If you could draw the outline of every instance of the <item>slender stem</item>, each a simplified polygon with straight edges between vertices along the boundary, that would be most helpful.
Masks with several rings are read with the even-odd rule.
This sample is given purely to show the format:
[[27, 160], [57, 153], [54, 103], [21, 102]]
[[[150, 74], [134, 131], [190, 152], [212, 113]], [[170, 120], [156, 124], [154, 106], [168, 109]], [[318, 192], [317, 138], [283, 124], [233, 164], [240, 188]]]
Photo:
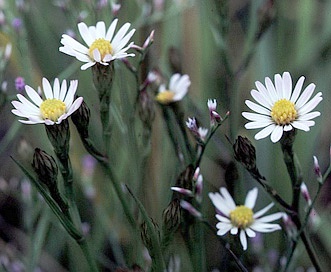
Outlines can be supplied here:
[[87, 243], [86, 239], [85, 238], [78, 241], [79, 240], [76, 240], [81, 249], [82, 250], [87, 261], [90, 269], [89, 271], [94, 272], [98, 272], [97, 264], [92, 256]]
[[[240, 260], [231, 249], [228, 243], [224, 241], [221, 237], [217, 236], [219, 239], [219, 240], [223, 246], [231, 256], [237, 265], [240, 270], [240, 271], [244, 272], [248, 272], [248, 270], [243, 264]], [[216, 231], [214, 227], [207, 221], [205, 220], [200, 221], [205, 224], [212, 232], [214, 235], [216, 232]]]

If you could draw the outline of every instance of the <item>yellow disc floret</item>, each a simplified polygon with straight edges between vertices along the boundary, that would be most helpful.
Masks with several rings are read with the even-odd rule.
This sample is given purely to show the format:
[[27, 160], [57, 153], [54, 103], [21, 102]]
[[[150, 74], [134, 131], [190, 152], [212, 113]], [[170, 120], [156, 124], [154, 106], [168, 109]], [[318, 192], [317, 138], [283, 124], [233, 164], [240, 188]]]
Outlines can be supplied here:
[[271, 116], [274, 121], [279, 125], [287, 125], [294, 121], [297, 117], [297, 111], [296, 111], [294, 103], [286, 99], [279, 99], [274, 105], [271, 110]]
[[240, 205], [230, 212], [230, 218], [232, 225], [236, 226], [236, 227], [244, 229], [248, 227], [252, 224], [254, 220], [253, 215], [253, 210], [243, 205]]
[[96, 39], [91, 45], [88, 52], [91, 59], [94, 59], [93, 52], [96, 48], [100, 53], [101, 57], [101, 61], [107, 54], [113, 54], [113, 50], [112, 46], [110, 42], [102, 38], [98, 38], [100, 39]]
[[163, 104], [168, 104], [175, 101], [173, 101], [173, 100], [175, 93], [170, 91], [165, 91], [158, 93], [158, 94], [155, 99], [160, 103]]
[[42, 102], [40, 106], [41, 114], [43, 119], [48, 119], [54, 121], [52, 122], [56, 122], [60, 116], [62, 116], [66, 111], [66, 106], [64, 102], [58, 99], [52, 98], [54, 99], [48, 99]]

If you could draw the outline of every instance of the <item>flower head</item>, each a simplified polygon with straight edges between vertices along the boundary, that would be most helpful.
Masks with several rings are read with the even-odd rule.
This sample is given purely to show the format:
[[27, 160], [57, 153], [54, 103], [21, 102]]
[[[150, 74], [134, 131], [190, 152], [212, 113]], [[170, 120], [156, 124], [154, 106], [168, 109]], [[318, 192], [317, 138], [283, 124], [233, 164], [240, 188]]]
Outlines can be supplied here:
[[159, 88], [159, 92], [156, 97], [156, 99], [159, 103], [164, 104], [169, 104], [173, 102], [180, 101], [186, 94], [191, 83], [191, 82], [188, 75], [181, 75], [177, 73], [173, 75], [172, 75], [170, 79], [169, 86], [168, 90], [164, 84], [162, 84]]
[[265, 87], [261, 82], [257, 81], [255, 83], [257, 90], [252, 89], [251, 94], [257, 103], [246, 100], [245, 102], [248, 107], [257, 113], [243, 112], [242, 114], [245, 118], [251, 121], [245, 125], [245, 129], [251, 129], [264, 128], [254, 136], [258, 140], [269, 136], [271, 133], [271, 141], [275, 143], [280, 140], [284, 132], [292, 130], [294, 128], [306, 131], [309, 131], [311, 126], [315, 125], [315, 121], [310, 120], [320, 115], [319, 111], [311, 112], [320, 102], [322, 99], [322, 92], [317, 93], [309, 102], [315, 88], [315, 84], [312, 83], [307, 86], [301, 95], [300, 94], [305, 77], [301, 76], [292, 91], [292, 80], [289, 72], [284, 72], [282, 76], [279, 74], [275, 74], [274, 85], [269, 77], [265, 77]]
[[116, 18], [111, 24], [107, 31], [103, 21], [98, 22], [95, 26], [88, 27], [85, 23], [82, 22], [77, 25], [82, 38], [88, 47], [85, 46], [78, 42], [67, 34], [62, 35], [61, 43], [63, 46], [59, 48], [59, 51], [74, 57], [83, 62], [86, 62], [81, 67], [82, 71], [98, 63], [107, 66], [112, 60], [134, 56], [134, 54], [125, 52], [133, 45], [133, 42], [127, 45], [136, 30], [132, 29], [129, 33], [128, 31], [131, 25], [130, 23], [125, 23], [115, 35], [115, 30], [118, 20]]
[[74, 100], [74, 98], [79, 80], [71, 80], [68, 90], [67, 87], [67, 81], [63, 79], [61, 86], [58, 78], [55, 79], [53, 89], [50, 83], [46, 78], [42, 79], [43, 90], [45, 97], [44, 101], [40, 96], [36, 90], [27, 85], [24, 87], [26, 92], [31, 101], [30, 101], [22, 95], [18, 93], [17, 97], [19, 101], [12, 101], [12, 105], [16, 108], [12, 110], [12, 113], [20, 117], [26, 118], [29, 120], [18, 120], [21, 122], [27, 124], [34, 124], [43, 123], [47, 125], [59, 124], [79, 108], [83, 100], [82, 96]]
[[239, 231], [240, 240], [244, 250], [247, 250], [247, 239], [246, 235], [249, 237], [255, 237], [257, 232], [273, 232], [282, 228], [277, 224], [271, 224], [270, 222], [278, 219], [282, 217], [283, 213], [279, 212], [266, 216], [262, 217], [274, 204], [272, 203], [261, 210], [255, 213], [253, 211], [256, 201], [258, 193], [258, 189], [254, 188], [248, 192], [244, 205], [236, 205], [233, 199], [225, 187], [220, 187], [220, 193], [209, 193], [210, 198], [216, 208], [217, 212], [216, 217], [219, 221], [216, 226], [218, 230], [217, 235], [221, 236], [230, 231], [231, 235], [236, 235]]

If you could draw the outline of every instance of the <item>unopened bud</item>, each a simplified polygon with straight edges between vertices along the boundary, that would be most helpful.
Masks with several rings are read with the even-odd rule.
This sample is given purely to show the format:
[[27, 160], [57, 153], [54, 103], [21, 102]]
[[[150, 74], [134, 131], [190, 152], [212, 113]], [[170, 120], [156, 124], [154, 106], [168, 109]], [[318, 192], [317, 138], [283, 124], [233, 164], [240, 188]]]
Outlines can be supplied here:
[[312, 201], [307, 187], [305, 183], [303, 182], [302, 181], [300, 188], [303, 198], [307, 201], [309, 207], [311, 205]]
[[245, 168], [249, 171], [256, 170], [256, 153], [255, 148], [247, 137], [238, 136], [233, 146], [234, 152], [234, 156], [237, 161], [243, 164]]
[[322, 177], [322, 176], [318, 160], [316, 156], [313, 156], [314, 164], [314, 169], [315, 173], [320, 180]]
[[188, 202], [184, 200], [181, 200], [180, 202], [180, 206], [184, 209], [188, 211], [190, 214], [196, 218], [201, 218], [202, 216], [203, 215]]
[[180, 203], [179, 199], [175, 198], [175, 199], [171, 201], [167, 208], [164, 210], [163, 215], [163, 226], [164, 230], [168, 232], [168, 233], [172, 233], [176, 231], [181, 221]]
[[144, 244], [148, 250], [153, 260], [153, 256], [154, 248], [153, 243], [151, 237], [151, 232], [155, 232], [154, 231], [158, 234], [159, 237], [160, 231], [159, 233], [159, 228], [156, 222], [151, 218], [152, 219], [150, 219], [153, 226], [153, 229], [150, 229], [145, 221], [141, 224], [141, 237]]
[[90, 110], [84, 100], [81, 105], [71, 116], [71, 118], [77, 129], [81, 137], [85, 139], [89, 137], [88, 129], [90, 117]]
[[23, 91], [25, 88], [25, 82], [24, 78], [19, 76], [19, 78], [18, 76], [15, 80], [15, 87], [18, 92], [23, 92]]
[[195, 197], [198, 203], [201, 203], [202, 201], [203, 182], [203, 178], [202, 175], [199, 175], [196, 181], [195, 186]]
[[36, 148], [34, 153], [33, 158], [32, 166], [37, 175], [39, 180], [45, 184], [48, 188], [53, 188], [57, 186], [57, 182], [58, 168], [55, 159], [44, 151], [38, 148]]
[[49, 139], [51, 143], [54, 148], [56, 155], [61, 157], [62, 158], [67, 158], [69, 150], [69, 145], [70, 135], [69, 124], [68, 119], [64, 119], [60, 124], [49, 125], [45, 125], [46, 132]]

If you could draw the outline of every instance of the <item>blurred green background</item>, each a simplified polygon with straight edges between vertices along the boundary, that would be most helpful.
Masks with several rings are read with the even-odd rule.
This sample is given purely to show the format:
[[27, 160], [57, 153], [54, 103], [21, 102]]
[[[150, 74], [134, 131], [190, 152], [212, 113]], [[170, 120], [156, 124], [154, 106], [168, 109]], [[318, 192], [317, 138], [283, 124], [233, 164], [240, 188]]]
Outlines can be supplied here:
[[[176, 71], [189, 75], [192, 83], [188, 94], [181, 103], [184, 113], [184, 120], [195, 115], [203, 126], [208, 126], [209, 120], [207, 98], [216, 98], [220, 115], [230, 111], [230, 117], [218, 131], [208, 147], [202, 162], [201, 171], [204, 177], [204, 195], [202, 210], [211, 223], [215, 223], [214, 210], [206, 194], [226, 185], [225, 177], [234, 161], [231, 146], [225, 136], [232, 141], [240, 134], [251, 139], [257, 150], [257, 163], [261, 172], [281, 195], [290, 202], [291, 194], [290, 181], [283, 161], [279, 143], [274, 145], [269, 138], [258, 141], [253, 140], [256, 132], [244, 130], [245, 121], [240, 112], [249, 110], [244, 103], [245, 99], [251, 99], [250, 92], [257, 80], [263, 82], [265, 77], [289, 70], [294, 82], [303, 74], [306, 78], [304, 87], [312, 82], [316, 84], [316, 92], [323, 92], [323, 100], [317, 109], [322, 113], [309, 133], [298, 131], [294, 147], [301, 163], [304, 180], [313, 196], [316, 191], [317, 183], [313, 169], [313, 155], [318, 157], [322, 173], [330, 163], [331, 115], [330, 103], [331, 65], [331, 1], [321, 0], [274, 1], [178, 0], [123, 0], [118, 14], [119, 26], [129, 21], [136, 30], [133, 41], [141, 46], [151, 31], [155, 30], [154, 42], [142, 67], [140, 76], [142, 82], [152, 69], [158, 69], [167, 79]], [[24, 0], [18, 1], [0, 1], [0, 47], [11, 42], [13, 50], [8, 65], [1, 72], [1, 81], [8, 81], [5, 104], [1, 107], [0, 148], [0, 257], [27, 267], [36, 265], [43, 271], [88, 271], [81, 251], [60, 226], [33, 189], [29, 191], [29, 183], [10, 158], [12, 156], [29, 165], [32, 159], [33, 149], [37, 147], [52, 152], [43, 125], [21, 125], [10, 111], [12, 107], [10, 103], [16, 96], [15, 78], [20, 76], [35, 89], [40, 86], [42, 77], [52, 80], [56, 77], [79, 80], [78, 92], [91, 109], [90, 133], [99, 147], [103, 148], [97, 95], [92, 82], [91, 70], [81, 71], [78, 60], [59, 52], [61, 35], [69, 31], [76, 33], [76, 39], [81, 41], [76, 24], [82, 20], [89, 26], [102, 19], [108, 27], [114, 17], [109, 0], [104, 7], [97, 8], [103, 1], [62, 1]], [[155, 103], [156, 118], [153, 122], [150, 142], [142, 143], [142, 130], [130, 116], [137, 93], [134, 77], [121, 62], [117, 62], [115, 82], [113, 88], [113, 104], [112, 113], [115, 117], [112, 141], [112, 162], [121, 181], [129, 185], [144, 205], [150, 216], [160, 224], [163, 212], [171, 198], [171, 187], [185, 167], [178, 159], [169, 138], [160, 107]], [[136, 263], [143, 267], [148, 263], [141, 241], [132, 235], [117, 198], [98, 166], [85, 184], [83, 158], [86, 154], [76, 131], [72, 125], [71, 154], [77, 185], [76, 191], [82, 220], [90, 226], [89, 239], [99, 262], [106, 271], [114, 271], [116, 264], [131, 266]], [[330, 185], [327, 179], [315, 209], [321, 221], [313, 228], [313, 240], [324, 268], [331, 269], [330, 206]], [[284, 233], [274, 233], [262, 237], [263, 247], [253, 246], [241, 256], [251, 268], [260, 267], [266, 271], [276, 271], [279, 267], [271, 262], [280, 257], [287, 245]], [[224, 251], [213, 234], [205, 229], [205, 242], [200, 246], [206, 250], [206, 271], [224, 267]], [[239, 178], [230, 183], [239, 202], [243, 200], [247, 190], [257, 185], [241, 167], [237, 165]], [[189, 257], [179, 234], [170, 250], [181, 259], [181, 271], [193, 271], [188, 261]], [[293, 260], [293, 268], [312, 266], [301, 244]], [[271, 201], [261, 188], [257, 206], [262, 207]], [[85, 192], [91, 184], [96, 194], [89, 198]], [[135, 129], [136, 143], [126, 136]], [[139, 213], [128, 195], [129, 201], [139, 221]], [[14, 21], [18, 18], [23, 24], [15, 29]], [[132, 64], [137, 65], [137, 59], [129, 59]]]

